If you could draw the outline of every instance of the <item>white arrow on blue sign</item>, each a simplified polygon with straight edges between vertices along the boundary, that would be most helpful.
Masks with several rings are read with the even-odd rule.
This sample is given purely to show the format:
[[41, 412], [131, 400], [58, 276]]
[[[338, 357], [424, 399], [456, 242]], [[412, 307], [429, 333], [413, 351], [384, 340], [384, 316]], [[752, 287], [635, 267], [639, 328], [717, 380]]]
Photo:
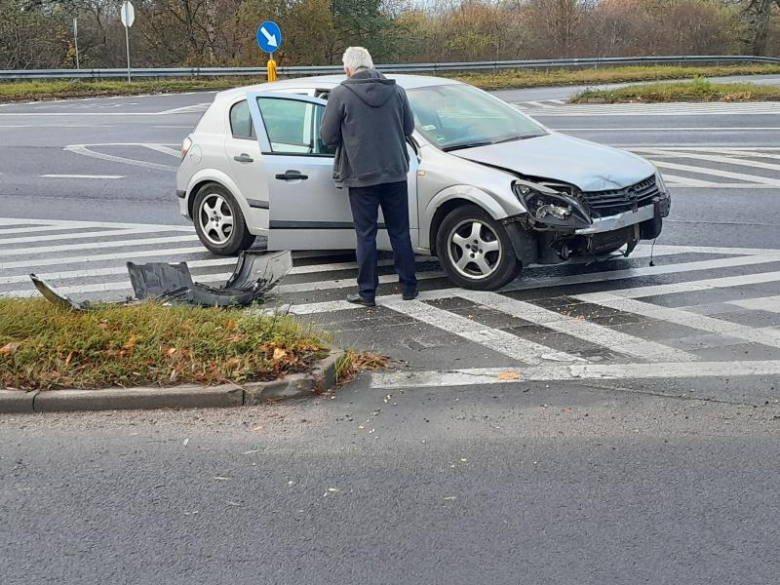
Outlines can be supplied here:
[[274, 21], [266, 21], [258, 28], [256, 36], [259, 47], [266, 53], [273, 53], [278, 49], [281, 44], [282, 37], [280, 28]]

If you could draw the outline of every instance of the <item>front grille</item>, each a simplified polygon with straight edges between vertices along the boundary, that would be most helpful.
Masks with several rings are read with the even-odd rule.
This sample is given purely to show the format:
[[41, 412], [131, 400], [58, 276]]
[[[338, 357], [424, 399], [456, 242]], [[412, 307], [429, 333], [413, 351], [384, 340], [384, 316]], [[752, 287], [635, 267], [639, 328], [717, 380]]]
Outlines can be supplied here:
[[593, 217], [605, 217], [628, 211], [651, 204], [654, 198], [660, 194], [654, 176], [633, 185], [622, 189], [605, 191], [583, 192], [582, 197], [589, 208]]

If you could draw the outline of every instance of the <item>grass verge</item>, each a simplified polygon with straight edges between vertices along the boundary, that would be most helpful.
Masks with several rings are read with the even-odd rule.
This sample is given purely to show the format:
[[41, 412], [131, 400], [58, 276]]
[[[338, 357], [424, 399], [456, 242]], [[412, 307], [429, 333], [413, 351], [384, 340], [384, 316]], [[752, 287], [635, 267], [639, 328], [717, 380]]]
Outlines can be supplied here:
[[628, 87], [603, 91], [587, 90], [570, 99], [570, 103], [638, 103], [689, 102], [730, 102], [769, 101], [780, 100], [780, 87], [770, 86], [762, 86], [749, 83], [731, 83], [725, 84], [713, 83], [704, 79], [697, 79], [691, 82], [662, 83]]
[[[770, 65], [735, 65], [729, 66], [687, 67], [681, 66], [639, 66], [573, 70], [569, 69], [549, 70], [511, 70], [494, 73], [466, 73], [450, 76], [484, 89], [492, 90], [552, 86], [579, 85], [664, 80], [687, 79], [699, 76], [755, 75], [760, 74], [780, 74], [780, 66]], [[138, 80], [130, 83], [118, 80], [76, 81], [65, 80], [9, 82], [0, 83], [0, 102], [28, 101], [65, 98], [171, 93], [195, 91], [219, 90], [265, 82], [265, 78], [234, 78], [175, 79], [161, 80]]]
[[230, 382], [237, 383], [278, 379], [288, 373], [307, 371], [317, 359], [327, 354], [327, 347], [323, 339], [290, 318], [279, 316], [266, 316], [238, 309], [206, 309], [191, 307], [169, 307], [150, 302], [129, 306], [104, 306], [92, 312], [75, 312], [63, 309], [41, 299], [26, 300], [0, 299], [0, 387], [27, 390], [40, 389], [157, 386], [191, 383], [211, 385]]

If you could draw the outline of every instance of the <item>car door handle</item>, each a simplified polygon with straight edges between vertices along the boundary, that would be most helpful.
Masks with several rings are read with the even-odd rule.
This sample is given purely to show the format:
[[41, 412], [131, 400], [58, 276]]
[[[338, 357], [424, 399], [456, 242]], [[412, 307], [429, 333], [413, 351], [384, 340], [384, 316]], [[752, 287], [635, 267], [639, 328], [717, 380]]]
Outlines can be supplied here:
[[246, 163], [250, 163], [253, 162], [253, 158], [248, 155], [244, 153], [243, 153], [239, 156], [234, 156], [234, 160], [238, 162]]
[[275, 175], [275, 178], [279, 180], [289, 181], [298, 180], [304, 180], [308, 179], [308, 175], [301, 174], [300, 171], [294, 170], [289, 170], [284, 173]]

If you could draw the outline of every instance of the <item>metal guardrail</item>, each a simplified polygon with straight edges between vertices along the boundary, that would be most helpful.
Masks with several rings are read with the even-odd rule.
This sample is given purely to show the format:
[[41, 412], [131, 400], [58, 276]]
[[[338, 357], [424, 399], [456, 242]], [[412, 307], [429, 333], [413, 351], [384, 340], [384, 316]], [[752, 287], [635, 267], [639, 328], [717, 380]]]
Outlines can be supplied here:
[[[671, 56], [615, 57], [547, 60], [486, 61], [476, 62], [392, 64], [378, 65], [377, 68], [386, 73], [434, 73], [480, 71], [495, 71], [517, 69], [590, 68], [626, 65], [661, 65], [728, 64], [746, 63], [753, 64], [780, 64], [780, 58], [731, 55], [710, 56]], [[196, 67], [192, 68], [131, 68], [131, 75], [136, 78], [214, 77], [231, 76], [266, 76], [266, 67]], [[127, 69], [90, 69], [0, 70], [0, 81], [44, 79], [100, 79], [123, 78], [127, 76]], [[277, 68], [278, 75], [294, 77], [343, 73], [341, 66], [287, 66]]]

